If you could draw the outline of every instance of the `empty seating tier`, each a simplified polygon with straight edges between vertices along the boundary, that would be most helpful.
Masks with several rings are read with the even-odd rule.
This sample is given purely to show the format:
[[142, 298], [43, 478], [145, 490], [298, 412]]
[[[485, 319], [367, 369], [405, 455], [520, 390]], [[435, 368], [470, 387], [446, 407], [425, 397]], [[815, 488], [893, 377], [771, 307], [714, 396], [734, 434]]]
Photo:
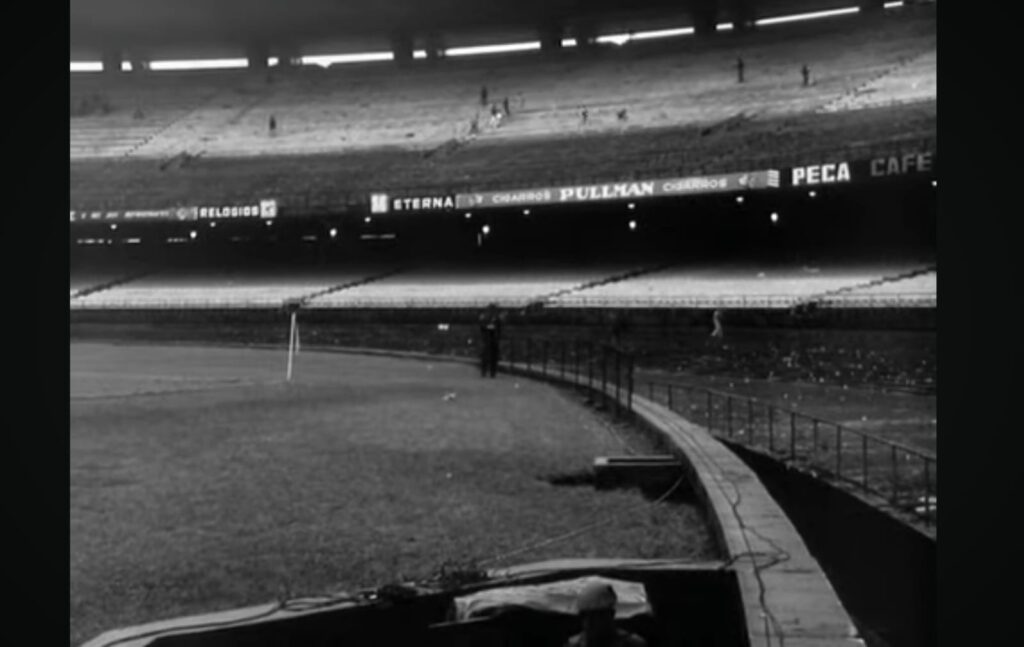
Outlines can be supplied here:
[[298, 300], [335, 288], [368, 279], [382, 271], [377, 268], [366, 267], [352, 270], [291, 270], [283, 268], [276, 272], [261, 268], [253, 270], [226, 271], [213, 269], [180, 271], [164, 271], [105, 290], [98, 291], [73, 299], [73, 308], [232, 308], [279, 307], [292, 300]]
[[601, 265], [593, 267], [575, 267], [567, 265], [549, 265], [525, 267], [481, 267], [463, 266], [435, 267], [413, 270], [351, 288], [330, 293], [311, 300], [307, 306], [315, 308], [446, 308], [481, 307], [493, 302], [503, 307], [523, 307], [559, 293], [576, 289], [589, 284], [609, 280], [632, 269], [628, 266]]
[[[831, 293], [845, 294], [847, 290], [881, 281], [887, 277], [897, 277], [912, 273], [919, 265], [893, 263], [812, 267], [802, 266], [753, 264], [737, 265], [678, 266], [558, 297], [547, 303], [548, 307], [680, 308], [787, 308], [812, 301]], [[900, 281], [891, 283], [889, 295], [908, 294], [912, 291], [928, 289], [926, 284], [904, 284]], [[869, 299], [851, 300], [849, 306], [871, 304]], [[827, 303], [840, 305], [843, 300], [827, 298]], [[931, 294], [934, 305], [934, 280]]]

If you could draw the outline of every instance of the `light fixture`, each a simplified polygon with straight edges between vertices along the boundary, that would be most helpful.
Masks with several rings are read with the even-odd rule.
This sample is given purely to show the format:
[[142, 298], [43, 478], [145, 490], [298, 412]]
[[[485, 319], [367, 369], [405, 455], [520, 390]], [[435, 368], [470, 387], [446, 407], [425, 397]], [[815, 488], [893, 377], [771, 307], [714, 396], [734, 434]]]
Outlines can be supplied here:
[[628, 205], [628, 209], [631, 210], [635, 210], [635, 203], [629, 203]]
[[771, 214], [771, 222], [773, 223], [777, 223], [779, 219], [779, 215], [776, 211]]
[[338, 233], [336, 228], [332, 228], [329, 230], [329, 234], [332, 239], [337, 237], [337, 233]]
[[816, 191], [812, 190], [807, 194], [812, 198], [815, 198], [817, 194]]
[[191, 239], [195, 240], [197, 236], [197, 232], [195, 230], [191, 230], [189, 233], [190, 240]]
[[469, 219], [472, 217], [472, 213], [470, 212], [465, 213], [465, 219]]
[[636, 230], [637, 226], [637, 222], [635, 220], [631, 220], [630, 222], [629, 220], [629, 228], [632, 232], [632, 230]]
[[112, 231], [116, 231], [117, 229], [117, 224], [112, 224], [111, 223], [110, 228]]
[[484, 235], [488, 235], [490, 233], [490, 229], [489, 225], [484, 224], [481, 230]]
[[524, 215], [530, 215], [530, 209], [524, 209], [523, 212]]
[[370, 216], [368, 216], [364, 218], [364, 222], [368, 224], [372, 220]]
[[744, 196], [738, 196], [736, 197], [736, 201], [738, 204], [742, 204], [744, 201]]

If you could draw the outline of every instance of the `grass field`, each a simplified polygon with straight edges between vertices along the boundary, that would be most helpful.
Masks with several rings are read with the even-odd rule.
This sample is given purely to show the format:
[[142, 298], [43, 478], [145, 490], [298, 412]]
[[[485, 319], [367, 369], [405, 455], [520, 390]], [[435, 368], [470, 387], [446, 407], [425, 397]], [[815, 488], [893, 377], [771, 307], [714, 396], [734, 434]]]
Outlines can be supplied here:
[[310, 352], [299, 355], [294, 382], [285, 384], [283, 352], [182, 346], [138, 346], [85, 343], [71, 345], [71, 518], [71, 644], [78, 644], [106, 629], [301, 594], [358, 588], [429, 575], [448, 560], [486, 559], [608, 517], [616, 521], [543, 549], [485, 563], [489, 567], [561, 556], [677, 557], [703, 560], [717, 553], [700, 511], [687, 503], [655, 504], [633, 491], [598, 492], [589, 487], [555, 487], [545, 478], [587, 469], [596, 455], [648, 450], [643, 436], [626, 434], [556, 389], [506, 376], [481, 381], [472, 366]]

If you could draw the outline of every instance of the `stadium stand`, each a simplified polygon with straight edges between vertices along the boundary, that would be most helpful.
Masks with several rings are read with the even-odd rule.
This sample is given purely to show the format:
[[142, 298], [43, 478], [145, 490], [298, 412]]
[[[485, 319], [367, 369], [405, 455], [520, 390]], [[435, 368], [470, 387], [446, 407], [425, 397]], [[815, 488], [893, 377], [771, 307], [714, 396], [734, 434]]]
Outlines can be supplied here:
[[399, 191], [406, 195], [552, 185], [656, 177], [671, 177], [843, 161], [929, 149], [935, 138], [935, 102], [920, 105], [885, 107], [831, 115], [810, 115], [753, 122], [736, 131], [716, 131], [697, 127], [641, 130], [626, 137], [618, 134], [597, 134], [585, 137], [552, 137], [530, 141], [478, 142], [449, 156], [426, 158], [419, 154], [385, 149], [349, 155], [270, 156], [230, 159], [182, 158], [182, 164], [164, 170], [157, 162], [133, 160], [72, 162], [70, 166], [71, 200], [79, 210], [165, 208], [170, 205], [248, 203], [256, 196], [273, 196], [289, 208], [318, 212], [332, 205], [363, 201], [373, 191]]
[[[379, 64], [330, 69], [304, 68], [268, 77], [243, 71], [162, 74], [118, 80], [108, 89], [103, 78], [73, 79], [72, 97], [99, 93], [110, 97], [112, 113], [71, 119], [71, 196], [78, 208], [147, 208], [199, 202], [219, 203], [269, 194], [301, 207], [348, 200], [379, 190], [473, 190], [541, 182], [612, 181], [629, 177], [743, 170], [737, 166], [793, 165], [850, 150], [865, 155], [894, 153], [935, 137], [935, 42], [934, 13], [902, 16], [865, 17], [777, 27], [717, 42], [638, 42], [583, 58], [577, 51], [555, 58], [532, 53], [479, 59], [447, 59], [443, 64], [405, 69]], [[478, 102], [479, 87], [486, 82], [495, 101], [510, 97], [512, 116], [496, 128], [483, 125], [480, 135], [468, 138], [469, 123], [478, 112], [484, 125], [488, 113]], [[733, 64], [739, 54], [747, 61], [747, 82], [737, 84]], [[806, 62], [812, 67], [812, 86], [802, 88], [798, 69]], [[580, 126], [580, 107], [586, 105], [591, 115], [586, 126]], [[274, 136], [267, 131], [271, 114], [279, 121]], [[132, 119], [134, 107], [141, 106], [145, 119]], [[621, 108], [628, 108], [628, 121], [615, 118]]]
[[933, 49], [902, 62], [894, 68], [881, 72], [877, 77], [851, 89], [845, 94], [821, 108], [820, 112], [832, 112], [930, 100], [937, 96], [936, 53]]
[[403, 273], [371, 283], [335, 292], [311, 300], [308, 305], [313, 308], [468, 307], [481, 307], [493, 302], [503, 307], [523, 307], [543, 300], [552, 295], [594, 284], [614, 281], [639, 269], [631, 266], [598, 265], [592, 266], [565, 264], [539, 264], [528, 267], [503, 266], [498, 263], [485, 267], [470, 267], [454, 265], [423, 268]]
[[498, 263], [437, 263], [410, 269], [363, 265], [340, 268], [311, 269], [241, 266], [233, 270], [195, 269], [167, 270], [135, 278], [131, 275], [72, 275], [72, 308], [221, 308], [276, 307], [299, 300], [308, 308], [478, 308], [494, 302], [504, 307], [519, 308], [541, 303], [554, 308], [745, 308], [786, 308], [811, 302], [827, 307], [935, 306], [936, 294], [936, 271], [910, 261], [899, 263], [840, 263], [818, 267], [775, 263], [656, 265], [649, 263], [536, 263], [525, 267]]
[[[843, 293], [850, 289], [914, 272], [919, 266], [904, 264], [881, 265], [871, 264], [849, 265], [841, 264], [818, 267], [756, 264], [732, 265], [714, 265], [676, 266], [622, 281], [579, 291], [552, 299], [545, 305], [553, 307], [678, 308], [787, 308], [826, 294]], [[884, 296], [894, 299], [907, 298], [911, 295], [927, 294], [925, 284], [911, 284], [898, 281], [886, 284], [888, 292], [869, 294], [881, 306], [885, 301]], [[859, 299], [855, 304], [862, 305], [869, 300]]]
[[[187, 74], [162, 74], [158, 76], [132, 76], [114, 79], [96, 75], [71, 75], [70, 86], [72, 112], [69, 143], [71, 159], [82, 158], [114, 158], [132, 155], [159, 135], [212, 99], [224, 81], [224, 72], [215, 74], [191, 72]], [[95, 97], [99, 97], [106, 110], [81, 110]], [[231, 78], [232, 86], [238, 86], [238, 80]]]
[[825, 307], [871, 307], [880, 305], [898, 307], [935, 307], [937, 300], [937, 272], [932, 269], [913, 273], [907, 276], [887, 278], [870, 282], [866, 285], [859, 285], [819, 298], [818, 303]]
[[125, 257], [118, 257], [104, 258], [98, 254], [84, 261], [78, 260], [72, 255], [69, 283], [70, 291], [70, 298], [74, 300], [96, 292], [111, 288], [146, 276], [152, 269], [149, 264], [141, 260]]
[[221, 308], [276, 307], [293, 300], [298, 300], [371, 279], [383, 273], [381, 269], [369, 266], [350, 270], [322, 270], [255, 267], [250, 266], [232, 270], [197, 269], [165, 271], [74, 298], [72, 308]]
[[[480, 85], [486, 82], [496, 103], [506, 96], [511, 99], [513, 116], [497, 128], [482, 128], [483, 137], [514, 138], [551, 135], [580, 128], [580, 106], [587, 106], [591, 115], [585, 130], [616, 130], [623, 128], [613, 113], [628, 106], [630, 124], [650, 127], [716, 123], [728, 117], [752, 113], [763, 117], [807, 113], [856, 87], [905, 64], [906, 60], [936, 48], [933, 21], [914, 15], [908, 17], [860, 20], [853, 28], [848, 24], [803, 25], [738, 41], [730, 47], [707, 47], [681, 52], [678, 44], [637, 43], [585, 62], [577, 58], [512, 57], [498, 61], [450, 59], [442, 66], [413, 69], [367, 66], [338, 70], [307, 69], [275, 76], [272, 84], [245, 71], [174, 77], [167, 83], [155, 77], [135, 83], [129, 78], [107, 92], [115, 109], [108, 115], [73, 121], [73, 134], [94, 137], [100, 141], [77, 156], [75, 145], [91, 139], [72, 137], [72, 156], [89, 157], [88, 150], [104, 151], [102, 125], [108, 125], [112, 143], [123, 141], [125, 130], [133, 134], [131, 111], [141, 106], [150, 138], [134, 155], [160, 157], [185, 151], [206, 156], [300, 155], [394, 146], [437, 145], [467, 132], [470, 120], [483, 110], [476, 99]], [[738, 54], [747, 61], [748, 80], [737, 84], [730, 66]], [[920, 58], [914, 74], [935, 77], [935, 56]], [[812, 65], [814, 81], [810, 88], [802, 88], [797, 71], [804, 62]], [[275, 114], [280, 124], [273, 138], [268, 134], [268, 118]]]

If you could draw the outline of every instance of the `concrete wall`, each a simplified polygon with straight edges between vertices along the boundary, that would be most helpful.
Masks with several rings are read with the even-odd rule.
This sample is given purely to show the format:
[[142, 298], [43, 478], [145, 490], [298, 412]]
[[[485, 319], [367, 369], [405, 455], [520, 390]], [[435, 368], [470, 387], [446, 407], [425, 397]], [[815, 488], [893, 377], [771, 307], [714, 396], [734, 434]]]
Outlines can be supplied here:
[[771, 495], [784, 510], [827, 575], [846, 608], [872, 647], [923, 647], [937, 644], [937, 542], [854, 496], [800, 471], [789, 468], [772, 458], [730, 443], [731, 449], [754, 470]]

